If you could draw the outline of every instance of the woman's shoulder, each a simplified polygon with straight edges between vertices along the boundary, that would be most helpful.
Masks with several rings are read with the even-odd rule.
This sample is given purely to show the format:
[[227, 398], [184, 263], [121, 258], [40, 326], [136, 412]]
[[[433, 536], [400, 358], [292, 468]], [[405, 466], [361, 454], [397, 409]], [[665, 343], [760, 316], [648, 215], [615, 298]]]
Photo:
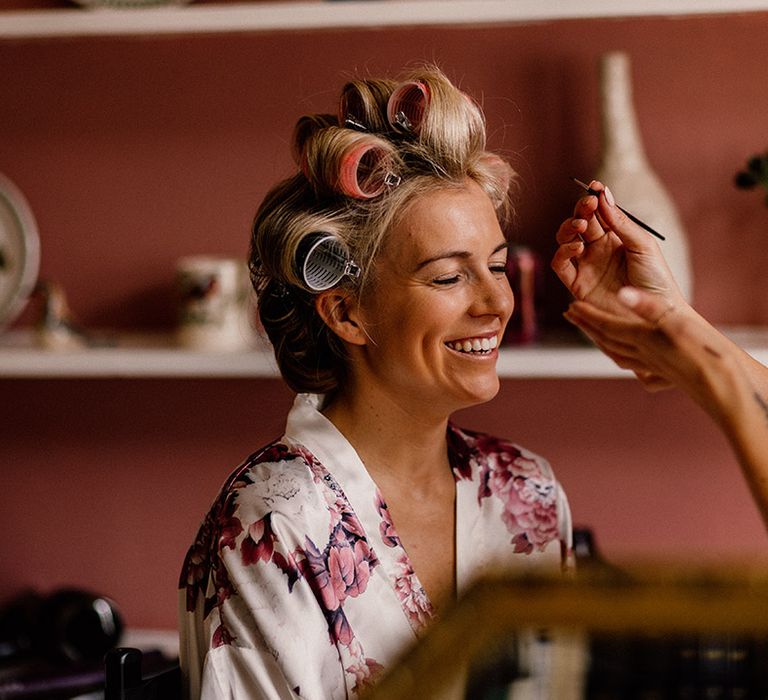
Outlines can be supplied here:
[[251, 516], [247, 519], [257, 519], [269, 512], [279, 511], [296, 499], [302, 500], [311, 499], [318, 490], [317, 486], [323, 468], [315, 455], [302, 445], [283, 437], [250, 454], [228, 477], [221, 488], [217, 502], [234, 500], [234, 506], [241, 516]]
[[[312, 531], [313, 527], [324, 524], [326, 507], [319, 481], [322, 467], [313, 454], [301, 445], [283, 439], [269, 444], [248, 456], [227, 478], [204, 518], [185, 560], [180, 585], [187, 588], [190, 601], [204, 583], [207, 573], [218, 567], [213, 564], [228, 553], [239, 553], [244, 561], [255, 552], [257, 558], [272, 549], [279, 533], [287, 542], [299, 534]], [[284, 532], [287, 522], [295, 532]]]
[[554, 479], [554, 473], [548, 460], [542, 456], [509, 439], [482, 432], [458, 427], [450, 423], [448, 434], [449, 450], [455, 471], [464, 478], [470, 478], [478, 470], [483, 473], [500, 469], [525, 476], [535, 476], [546, 479]]

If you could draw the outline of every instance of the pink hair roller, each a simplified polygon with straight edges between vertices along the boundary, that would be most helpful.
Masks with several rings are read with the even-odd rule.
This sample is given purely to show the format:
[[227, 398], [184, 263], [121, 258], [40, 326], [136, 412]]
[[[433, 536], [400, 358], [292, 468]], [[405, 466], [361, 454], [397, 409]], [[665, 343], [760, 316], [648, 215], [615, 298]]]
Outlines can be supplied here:
[[382, 166], [388, 155], [386, 150], [375, 144], [363, 143], [357, 145], [345, 154], [342, 159], [339, 172], [339, 188], [343, 194], [359, 199], [369, 199], [377, 196], [383, 192], [386, 184], [386, 169]]
[[401, 84], [392, 93], [387, 104], [387, 118], [392, 126], [417, 134], [421, 127], [430, 99], [430, 92], [428, 87], [425, 83], [418, 81], [410, 81]]

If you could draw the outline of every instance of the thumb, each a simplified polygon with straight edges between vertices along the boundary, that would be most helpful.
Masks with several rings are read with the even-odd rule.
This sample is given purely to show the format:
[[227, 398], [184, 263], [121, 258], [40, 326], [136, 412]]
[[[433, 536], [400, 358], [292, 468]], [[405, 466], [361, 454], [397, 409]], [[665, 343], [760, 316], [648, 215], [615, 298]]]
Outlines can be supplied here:
[[593, 181], [590, 185], [593, 189], [602, 192], [598, 199], [598, 212], [605, 223], [619, 238], [624, 244], [635, 250], [643, 250], [656, 245], [651, 236], [643, 229], [629, 218], [616, 203], [613, 195], [608, 187], [597, 181]]
[[661, 319], [675, 307], [662, 295], [641, 290], [634, 287], [624, 287], [619, 290], [618, 295], [619, 300], [642, 318], [653, 324], [658, 324]]

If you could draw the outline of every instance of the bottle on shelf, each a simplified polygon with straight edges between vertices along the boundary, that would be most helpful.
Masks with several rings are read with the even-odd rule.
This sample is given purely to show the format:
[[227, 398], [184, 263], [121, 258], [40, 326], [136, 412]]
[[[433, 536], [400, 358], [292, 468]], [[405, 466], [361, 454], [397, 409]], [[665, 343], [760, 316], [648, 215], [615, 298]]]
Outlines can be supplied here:
[[665, 236], [666, 240], [660, 243], [665, 258], [685, 298], [690, 302], [693, 292], [693, 285], [688, 240], [676, 207], [667, 189], [653, 169], [646, 155], [637, 119], [633, 98], [630, 57], [624, 52], [608, 52], [600, 58], [600, 80], [602, 131], [602, 159], [596, 177], [609, 187], [620, 204]]

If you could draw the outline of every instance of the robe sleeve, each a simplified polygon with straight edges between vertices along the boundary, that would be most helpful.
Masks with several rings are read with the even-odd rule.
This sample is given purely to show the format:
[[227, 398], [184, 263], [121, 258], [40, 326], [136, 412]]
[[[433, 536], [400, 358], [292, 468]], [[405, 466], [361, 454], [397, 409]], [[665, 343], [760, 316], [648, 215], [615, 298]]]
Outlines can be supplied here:
[[249, 475], [249, 481], [230, 493], [229, 501], [212, 514], [215, 521], [208, 527], [208, 557], [202, 566], [205, 576], [192, 600], [182, 587], [182, 664], [188, 696], [194, 700], [249, 698], [324, 700], [346, 697], [344, 670], [329, 630], [329, 621], [320, 603], [319, 588], [307, 554], [318, 540], [318, 556], [326, 544], [330, 531], [328, 510], [316, 501], [319, 496], [310, 479], [289, 479], [286, 472], [263, 470]]

